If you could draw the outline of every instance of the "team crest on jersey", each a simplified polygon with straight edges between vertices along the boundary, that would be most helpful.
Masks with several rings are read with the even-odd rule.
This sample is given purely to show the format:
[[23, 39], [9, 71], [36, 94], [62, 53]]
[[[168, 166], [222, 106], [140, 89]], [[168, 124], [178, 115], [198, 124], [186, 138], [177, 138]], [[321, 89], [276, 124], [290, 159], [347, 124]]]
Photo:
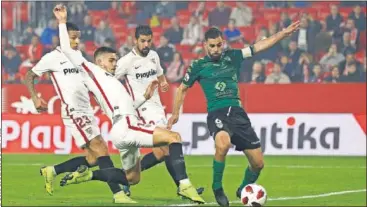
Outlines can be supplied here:
[[152, 58], [151, 60], [155, 65], [156, 63], [156, 62], [155, 58]]
[[226, 61], [227, 61], [231, 62], [231, 58], [228, 56], [227, 56], [223, 59]]
[[188, 81], [189, 79], [190, 78], [188, 73], [186, 73], [184, 77], [184, 81]]
[[218, 129], [219, 127], [220, 129], [223, 128], [223, 124], [221, 120], [217, 118], [215, 121], [215, 123]]

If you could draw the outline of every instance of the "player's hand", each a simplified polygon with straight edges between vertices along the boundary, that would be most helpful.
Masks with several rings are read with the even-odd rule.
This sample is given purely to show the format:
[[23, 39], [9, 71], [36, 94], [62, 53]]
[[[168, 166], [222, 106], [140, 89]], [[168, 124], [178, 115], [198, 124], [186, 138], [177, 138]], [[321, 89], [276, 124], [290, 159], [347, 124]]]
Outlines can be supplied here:
[[179, 119], [179, 115], [173, 115], [169, 118], [167, 126], [168, 131], [169, 130], [171, 130], [172, 126], [177, 123], [178, 119]]
[[159, 82], [156, 80], [155, 80], [151, 82], [148, 86], [145, 92], [144, 96], [146, 99], [146, 100], [150, 99], [153, 95], [155, 90], [158, 86]]
[[300, 21], [295, 21], [297, 22], [294, 22], [286, 28], [283, 31], [283, 33], [286, 35], [284, 36], [289, 36], [291, 35], [299, 29], [300, 25]]
[[60, 23], [66, 23], [67, 19], [67, 10], [65, 5], [61, 4], [57, 4], [53, 10], [55, 16], [59, 22]]
[[169, 84], [167, 82], [163, 82], [160, 84], [160, 88], [162, 92], [167, 92], [169, 89]]
[[38, 98], [33, 98], [33, 102], [36, 109], [39, 113], [47, 111], [47, 103], [44, 99], [37, 97]]

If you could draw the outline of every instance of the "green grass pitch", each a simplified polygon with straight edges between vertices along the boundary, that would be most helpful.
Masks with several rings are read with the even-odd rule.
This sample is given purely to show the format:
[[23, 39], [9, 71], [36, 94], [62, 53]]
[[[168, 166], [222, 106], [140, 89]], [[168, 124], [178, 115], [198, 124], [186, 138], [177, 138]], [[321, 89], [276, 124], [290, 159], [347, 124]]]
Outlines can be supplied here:
[[[267, 206], [337, 206], [366, 206], [366, 157], [318, 157], [296, 156], [265, 156], [265, 167], [257, 183], [261, 184], [266, 188], [268, 196]], [[44, 190], [43, 178], [39, 175], [39, 168], [43, 165], [49, 165], [61, 162], [73, 156], [67, 155], [16, 155], [4, 154], [2, 158], [2, 206], [22, 206], [26, 205], [39, 206], [55, 206], [59, 205], [66, 206], [76, 205], [83, 206], [112, 206], [112, 196], [106, 183], [96, 181], [63, 187], [58, 186], [61, 176], [57, 177], [54, 195], [50, 197]], [[163, 163], [142, 173], [142, 181], [137, 185], [132, 187], [132, 198], [137, 201], [139, 206], [144, 205], [155, 205], [159, 206], [192, 204], [176, 196], [176, 189]], [[212, 173], [212, 156], [186, 156], [186, 165], [189, 176], [193, 184], [197, 187], [201, 186], [205, 187], [203, 197], [209, 205], [216, 205], [211, 189]], [[228, 156], [226, 163], [226, 168], [224, 176], [224, 188], [233, 205], [240, 206], [239, 200], [235, 198], [235, 192], [242, 179], [247, 162], [244, 156]], [[114, 165], [120, 168], [121, 164], [117, 155], [113, 155]]]

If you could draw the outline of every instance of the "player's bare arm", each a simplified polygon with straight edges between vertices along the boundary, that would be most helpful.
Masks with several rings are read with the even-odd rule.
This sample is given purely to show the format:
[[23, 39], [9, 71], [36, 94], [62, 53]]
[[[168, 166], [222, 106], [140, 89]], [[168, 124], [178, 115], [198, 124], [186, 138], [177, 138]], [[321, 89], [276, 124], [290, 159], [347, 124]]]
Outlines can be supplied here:
[[35, 107], [39, 113], [47, 110], [47, 102], [43, 99], [37, 96], [37, 93], [34, 87], [34, 79], [39, 76], [36, 74], [31, 70], [29, 70], [26, 75], [25, 78], [24, 84], [25, 84], [31, 96], [33, 102], [34, 102]]
[[183, 103], [187, 92], [189, 88], [189, 87], [184, 84], [181, 84], [177, 90], [174, 103], [172, 114], [173, 115], [169, 118], [167, 128], [170, 129], [171, 129], [173, 124], [177, 123], [178, 119], [179, 119], [179, 115], [180, 109]]
[[167, 92], [169, 89], [169, 85], [164, 75], [160, 75], [162, 76], [158, 76], [158, 79], [160, 87], [162, 92]]
[[263, 51], [271, 47], [276, 44], [276, 43], [289, 36], [299, 29], [300, 23], [300, 21], [296, 21], [283, 30], [275, 34], [270, 37], [259, 41], [254, 44], [253, 46], [244, 48], [243, 47], [242, 52], [244, 57], [250, 57], [256, 53]]

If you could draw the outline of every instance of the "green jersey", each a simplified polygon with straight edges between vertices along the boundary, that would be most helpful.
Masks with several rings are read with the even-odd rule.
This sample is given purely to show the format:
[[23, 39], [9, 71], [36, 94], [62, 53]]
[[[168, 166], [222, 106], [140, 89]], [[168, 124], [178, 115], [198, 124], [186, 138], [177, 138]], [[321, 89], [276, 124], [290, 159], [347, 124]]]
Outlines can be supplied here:
[[206, 56], [203, 58], [194, 61], [188, 69], [185, 75], [183, 82], [186, 86], [191, 87], [195, 81], [198, 81], [202, 88], [205, 94], [207, 102], [207, 108], [208, 112], [221, 108], [232, 106], [238, 106], [242, 107], [241, 101], [239, 96], [238, 79], [242, 61], [244, 60], [244, 58], [241, 50], [228, 50], [222, 53], [221, 59], [217, 61], [213, 61], [210, 57]]

